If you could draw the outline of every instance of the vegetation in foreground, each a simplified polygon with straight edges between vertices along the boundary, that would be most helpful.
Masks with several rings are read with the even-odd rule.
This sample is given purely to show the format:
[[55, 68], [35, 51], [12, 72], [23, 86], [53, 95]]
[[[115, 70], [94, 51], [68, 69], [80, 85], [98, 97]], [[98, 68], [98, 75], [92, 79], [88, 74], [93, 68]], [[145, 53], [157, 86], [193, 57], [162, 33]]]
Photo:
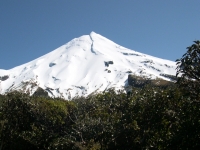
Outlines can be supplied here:
[[119, 91], [117, 93], [111, 90], [105, 93], [99, 94], [85, 98], [77, 98], [71, 101], [41, 97], [30, 96], [16, 92], [10, 93], [4, 96], [0, 95], [0, 150], [23, 150], [28, 149], [37, 150], [53, 150], [57, 149], [91, 150], [122, 149], [126, 150], [139, 149], [200, 149], [200, 88], [199, 90], [200, 73], [199, 59], [200, 53], [200, 42], [195, 40], [195, 44], [189, 47], [187, 53], [179, 60], [177, 60], [178, 65], [177, 70], [177, 75], [181, 75], [176, 84], [165, 88], [156, 87], [151, 85], [147, 85], [141, 88], [133, 88], [133, 92], [129, 95]]

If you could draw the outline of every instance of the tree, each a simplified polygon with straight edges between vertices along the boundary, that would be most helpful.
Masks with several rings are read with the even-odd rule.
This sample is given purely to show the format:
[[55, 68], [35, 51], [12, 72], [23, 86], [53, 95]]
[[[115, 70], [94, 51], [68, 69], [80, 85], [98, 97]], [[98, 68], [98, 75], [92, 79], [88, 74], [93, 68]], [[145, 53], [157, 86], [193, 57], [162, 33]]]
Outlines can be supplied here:
[[2, 97], [2, 99], [0, 95], [0, 100], [3, 100], [0, 103], [0, 150], [14, 150], [23, 150], [27, 149], [34, 150], [43, 149], [41, 150], [52, 149], [60, 149], [58, 150], [67, 149], [78, 149], [74, 143], [71, 137], [71, 126], [74, 124], [69, 117], [74, 108], [74, 103], [60, 99], [56, 99], [41, 97], [32, 97], [28, 95], [17, 92], [12, 92]]
[[200, 148], [200, 144], [195, 141], [200, 141], [200, 124], [199, 120], [200, 114], [200, 65], [200, 41], [194, 41], [194, 44], [187, 48], [187, 52], [183, 55], [181, 59], [177, 60], [177, 73], [178, 79], [177, 83], [180, 88], [183, 89], [182, 96], [181, 101], [180, 99], [181, 104], [180, 119], [180, 128], [176, 135], [174, 139], [176, 143], [179, 143], [177, 148], [180, 149], [198, 149]]
[[188, 91], [193, 94], [198, 95], [200, 88], [199, 90], [200, 78], [200, 41], [196, 40], [198, 41], [194, 41], [194, 44], [190, 45], [192, 46], [187, 47], [187, 52], [183, 55], [181, 59], [176, 60], [177, 64], [177, 72], [176, 76], [180, 77], [179, 78], [177, 82], [179, 86], [186, 88], [187, 90]]

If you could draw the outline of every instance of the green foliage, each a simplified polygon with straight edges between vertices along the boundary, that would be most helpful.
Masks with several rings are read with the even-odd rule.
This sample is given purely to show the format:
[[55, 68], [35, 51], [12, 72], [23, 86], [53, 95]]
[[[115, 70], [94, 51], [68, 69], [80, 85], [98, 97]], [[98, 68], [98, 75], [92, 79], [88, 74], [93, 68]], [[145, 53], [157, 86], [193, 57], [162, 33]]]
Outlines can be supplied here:
[[57, 139], [64, 139], [61, 141], [68, 141], [67, 145], [73, 145], [73, 141], [67, 140], [71, 131], [71, 125], [73, 124], [69, 117], [69, 112], [75, 107], [72, 103], [67, 101], [56, 99], [57, 100], [51, 99], [47, 99], [39, 97], [31, 97], [27, 95], [19, 93], [10, 93], [4, 97], [3, 103], [0, 111], [1, 129], [1, 138], [0, 136], [1, 144], [1, 149], [27, 149], [28, 146], [30, 150], [31, 149], [49, 149], [53, 144], [58, 146], [64, 143], [55, 143], [60, 140]]
[[194, 44], [186, 48], [188, 49], [186, 53], [182, 56], [182, 58], [177, 60], [178, 67], [177, 68], [177, 74], [181, 74], [181, 75], [183, 78], [194, 79], [198, 81], [200, 81], [200, 50], [200, 41], [194, 41]]
[[71, 149], [78, 150], [123, 149], [200, 149], [200, 144], [196, 141], [200, 141], [200, 107], [198, 98], [191, 99], [190, 95], [185, 95], [184, 91], [175, 86], [171, 86], [165, 89], [154, 87], [148, 85], [143, 88], [133, 88], [132, 95], [128, 96], [122, 91], [115, 92], [111, 90], [108, 92], [91, 96], [86, 98], [81, 97], [70, 101], [40, 97], [31, 97], [27, 95], [19, 93], [12, 93], [1, 97], [0, 120], [0, 134], [1, 150], [4, 149], [31, 149]]
[[158, 88], [146, 87], [143, 89], [134, 89], [134, 93], [131, 97], [127, 98], [126, 94], [122, 93], [117, 94], [113, 91], [106, 93], [100, 94], [94, 97], [88, 98], [86, 99], [76, 100], [78, 107], [76, 114], [79, 117], [76, 122], [76, 128], [75, 130], [80, 138], [80, 142], [87, 144], [91, 140], [101, 145], [101, 149], [149, 149], [150, 147], [158, 149], [166, 149], [172, 147], [169, 140], [172, 140], [175, 133], [178, 129], [178, 118], [175, 113], [179, 110], [179, 100], [181, 96], [178, 90], [172, 89], [168, 89], [164, 91]]
[[181, 88], [182, 87], [192, 94], [197, 95], [200, 93], [200, 85], [199, 87], [200, 81], [200, 41], [194, 41], [194, 44], [190, 45], [192, 46], [187, 47], [187, 52], [183, 55], [181, 59], [176, 60], [177, 64], [177, 76], [179, 75], [181, 76], [178, 81], [178, 86], [179, 84]]
[[[24, 138], [21, 137], [19, 132], [25, 130], [29, 130], [30, 128], [29, 124], [33, 123], [33, 117], [29, 110], [31, 109], [30, 101], [30, 97], [20, 93], [11, 93], [7, 95], [3, 101], [3, 103], [1, 107], [1, 114], [0, 118], [1, 122], [1, 137], [0, 135], [1, 143], [1, 149], [22, 149], [26, 149], [27, 146], [30, 146], [30, 149], [35, 148], [34, 145], [32, 146], [27, 142], [22, 139]], [[19, 148], [19, 147], [22, 140], [24, 144], [21, 148]]]
[[200, 52], [200, 41], [194, 41], [194, 44], [187, 48], [188, 49], [186, 53], [182, 56], [182, 58], [177, 60], [177, 76], [179, 75], [180, 76], [177, 82], [177, 84], [182, 91], [181, 107], [180, 116], [180, 128], [174, 139], [178, 146], [178, 149], [200, 149], [200, 144], [196, 141], [200, 141], [200, 104]]

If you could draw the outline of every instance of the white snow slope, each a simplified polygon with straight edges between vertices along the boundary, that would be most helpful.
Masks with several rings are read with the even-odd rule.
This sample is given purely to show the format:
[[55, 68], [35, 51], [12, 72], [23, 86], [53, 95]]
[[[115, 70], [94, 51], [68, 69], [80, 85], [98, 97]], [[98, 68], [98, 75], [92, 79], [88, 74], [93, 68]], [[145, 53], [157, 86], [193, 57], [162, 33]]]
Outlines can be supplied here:
[[62, 97], [66, 99], [70, 99], [76, 96], [86, 96], [94, 92], [100, 92], [110, 88], [122, 89], [127, 83], [128, 75], [129, 73], [150, 78], [155, 78], [157, 77], [169, 80], [159, 74], [166, 74], [175, 75], [176, 63], [171, 61], [158, 58], [144, 54], [125, 48], [94, 32], [91, 32], [90, 35], [85, 35], [75, 39], [47, 54], [32, 61], [9, 70], [4, 70], [0, 69], [0, 79], [4, 77], [9, 78], [0, 81], [0, 94], [4, 94], [10, 91], [16, 90], [26, 92], [33, 94], [38, 87], [40, 87], [48, 91], [49, 95], [53, 97]]

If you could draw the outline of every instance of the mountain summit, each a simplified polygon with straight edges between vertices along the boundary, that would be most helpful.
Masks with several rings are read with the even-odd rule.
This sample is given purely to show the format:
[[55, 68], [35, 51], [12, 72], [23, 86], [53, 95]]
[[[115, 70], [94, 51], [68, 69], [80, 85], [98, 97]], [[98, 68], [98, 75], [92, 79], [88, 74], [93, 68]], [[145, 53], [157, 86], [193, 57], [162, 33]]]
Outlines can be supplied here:
[[153, 79], [157, 78], [161, 78], [165, 80], [170, 80], [162, 75], [164, 74], [175, 75], [176, 63], [171, 61], [158, 58], [137, 52], [138, 51], [131, 50], [121, 46], [106, 38], [92, 31], [89, 35], [85, 35], [74, 39], [51, 52], [32, 61], [9, 70], [4, 70], [0, 69], [0, 94], [2, 94], [16, 90], [32, 94], [36, 91], [39, 87], [47, 91], [50, 96], [57, 97], [62, 97], [66, 99], [70, 99], [76, 96], [86, 96], [94, 92], [100, 92], [110, 88], [114, 88], [121, 89], [128, 84], [128, 75], [132, 74]]

